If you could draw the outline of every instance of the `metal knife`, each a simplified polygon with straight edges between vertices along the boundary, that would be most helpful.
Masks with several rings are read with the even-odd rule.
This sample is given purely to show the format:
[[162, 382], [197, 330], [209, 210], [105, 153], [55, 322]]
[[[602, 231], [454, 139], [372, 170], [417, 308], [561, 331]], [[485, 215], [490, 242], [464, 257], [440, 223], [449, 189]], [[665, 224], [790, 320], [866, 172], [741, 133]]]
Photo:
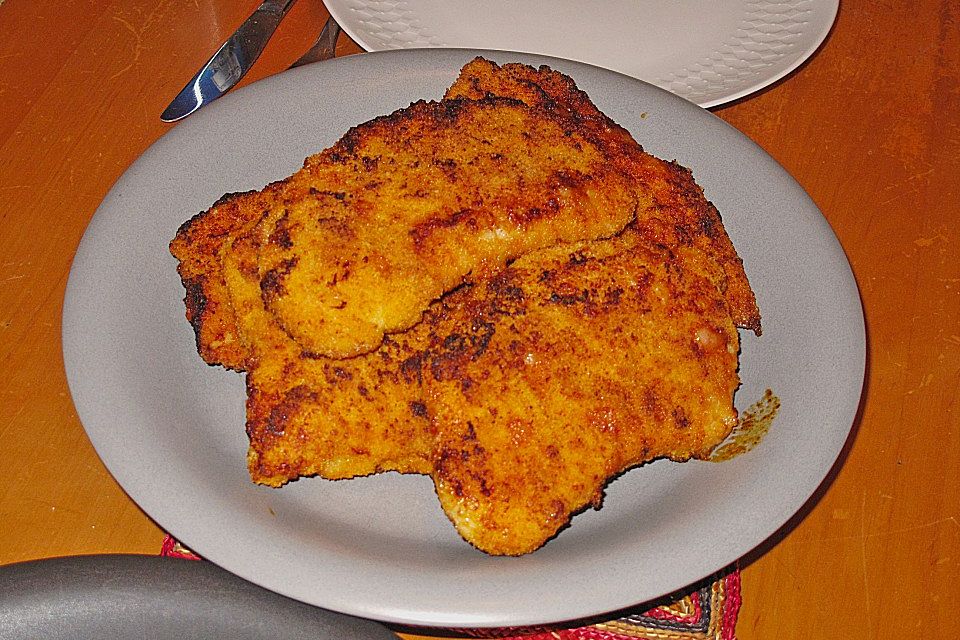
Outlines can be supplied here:
[[195, 76], [173, 100], [160, 117], [164, 122], [174, 122], [192, 114], [206, 104], [220, 97], [236, 84], [248, 71], [257, 59], [282, 20], [296, 0], [265, 0], [198, 72]]

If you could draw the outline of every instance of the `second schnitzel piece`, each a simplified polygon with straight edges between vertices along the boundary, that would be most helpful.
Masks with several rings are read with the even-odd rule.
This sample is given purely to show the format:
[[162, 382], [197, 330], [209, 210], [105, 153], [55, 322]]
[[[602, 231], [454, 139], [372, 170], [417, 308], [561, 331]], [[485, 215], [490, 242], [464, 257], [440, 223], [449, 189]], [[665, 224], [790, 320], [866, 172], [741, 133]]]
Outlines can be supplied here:
[[562, 245], [525, 255], [495, 275], [452, 292], [430, 306], [422, 322], [406, 332], [388, 337], [377, 351], [346, 360], [303, 357], [283, 331], [269, 323], [241, 265], [228, 260], [228, 277], [243, 332], [249, 331], [251, 352], [248, 391], [249, 466], [254, 481], [276, 487], [304, 475], [343, 478], [391, 470], [432, 475], [443, 509], [462, 536], [479, 549], [496, 555], [520, 555], [537, 549], [586, 506], [599, 506], [604, 485], [616, 474], [651, 459], [666, 457], [676, 460], [705, 457], [728, 433], [737, 420], [732, 398], [736, 388], [738, 337], [724, 300], [709, 276], [710, 265], [699, 252], [676, 253], [656, 244], [672, 233], [667, 227], [652, 236], [631, 226], [613, 239]]

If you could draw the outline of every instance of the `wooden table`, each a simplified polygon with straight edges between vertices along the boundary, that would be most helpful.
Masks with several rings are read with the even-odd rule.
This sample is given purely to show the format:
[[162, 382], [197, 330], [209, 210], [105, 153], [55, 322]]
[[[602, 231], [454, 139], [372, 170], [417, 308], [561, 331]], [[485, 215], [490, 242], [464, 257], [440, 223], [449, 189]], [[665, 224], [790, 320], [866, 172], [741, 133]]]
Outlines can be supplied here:
[[[959, 633], [954, 612], [960, 591], [960, 35], [960, 9], [953, 0], [918, 0], [908, 3], [844, 0], [836, 26], [821, 50], [802, 69], [764, 92], [715, 111], [719, 116], [751, 137], [789, 170], [817, 202], [846, 249], [861, 288], [869, 335], [869, 372], [861, 411], [843, 463], [818, 501], [790, 529], [743, 560], [743, 603], [738, 631], [740, 638], [955, 638]], [[257, 4], [256, 0], [196, 0], [190, 3], [155, 0], [5, 0], [0, 6], [0, 296], [0, 448], [6, 470], [0, 485], [0, 564], [60, 555], [123, 552], [156, 554], [164, 534], [120, 489], [97, 458], [78, 420], [66, 387], [60, 347], [61, 300], [73, 253], [91, 215], [114, 181], [142, 151], [169, 129], [157, 116], [203, 61]], [[319, 0], [298, 3], [245, 83], [281, 71], [309, 45], [327, 14]], [[359, 53], [358, 46], [341, 37], [339, 55]]]

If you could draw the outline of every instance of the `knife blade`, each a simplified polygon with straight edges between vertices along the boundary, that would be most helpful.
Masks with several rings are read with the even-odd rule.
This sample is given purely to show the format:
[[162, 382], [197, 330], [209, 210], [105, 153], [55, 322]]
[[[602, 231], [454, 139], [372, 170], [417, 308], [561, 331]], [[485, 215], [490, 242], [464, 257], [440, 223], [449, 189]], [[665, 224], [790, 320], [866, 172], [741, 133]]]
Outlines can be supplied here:
[[160, 116], [162, 121], [169, 122], [180, 120], [220, 97], [239, 82], [258, 58], [282, 20], [296, 0], [265, 0], [227, 40], [173, 100]]

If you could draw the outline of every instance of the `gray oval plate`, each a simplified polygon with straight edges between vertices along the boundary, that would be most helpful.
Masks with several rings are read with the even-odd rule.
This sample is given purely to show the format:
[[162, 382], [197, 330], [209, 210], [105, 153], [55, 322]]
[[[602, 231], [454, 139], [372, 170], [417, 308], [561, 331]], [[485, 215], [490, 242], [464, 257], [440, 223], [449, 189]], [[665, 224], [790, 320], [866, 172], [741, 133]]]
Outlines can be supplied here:
[[243, 377], [202, 364], [183, 314], [183, 291], [166, 246], [181, 223], [226, 193], [259, 188], [298, 169], [304, 157], [332, 143], [350, 127], [423, 98], [439, 98], [462, 64], [481, 52], [444, 49], [371, 53], [302, 67], [233, 92], [178, 125], [143, 154], [118, 181], [95, 214], [77, 252], [64, 300], [63, 345], [68, 382], [81, 420], [100, 456], [122, 487], [158, 523], [203, 557], [261, 586], [321, 607], [369, 618], [418, 625], [474, 627], [531, 625], [591, 616], [638, 604], [682, 588], [730, 564], [767, 538], [797, 512], [828, 474], [849, 434], [860, 396], [865, 360], [864, 324], [857, 287], [844, 253], [823, 216], [802, 189], [775, 161], [739, 132], [701, 108], [643, 82], [580, 63], [520, 54], [486, 52], [493, 60], [549, 64], [571, 75], [605, 112], [630, 130], [650, 152], [688, 166], [720, 211], [755, 288], [764, 319], [764, 337], [743, 335], [739, 408], [750, 406], [770, 387], [783, 403], [771, 432], [756, 450], [723, 464], [655, 462], [626, 474], [608, 486], [603, 508], [576, 516], [571, 526], [537, 552], [521, 558], [493, 558], [476, 551], [460, 539], [440, 509], [429, 478], [391, 474], [347, 481], [302, 480], [277, 491], [250, 483], [245, 466]]
[[255, 586], [207, 562], [129, 555], [110, 555], [59, 558], [0, 566], [0, 640], [83, 640], [87, 639], [174, 640], [201, 638], [212, 640], [265, 640], [275, 638], [313, 640], [396, 640], [396, 636], [385, 627], [374, 622], [338, 614], [292, 600]]

